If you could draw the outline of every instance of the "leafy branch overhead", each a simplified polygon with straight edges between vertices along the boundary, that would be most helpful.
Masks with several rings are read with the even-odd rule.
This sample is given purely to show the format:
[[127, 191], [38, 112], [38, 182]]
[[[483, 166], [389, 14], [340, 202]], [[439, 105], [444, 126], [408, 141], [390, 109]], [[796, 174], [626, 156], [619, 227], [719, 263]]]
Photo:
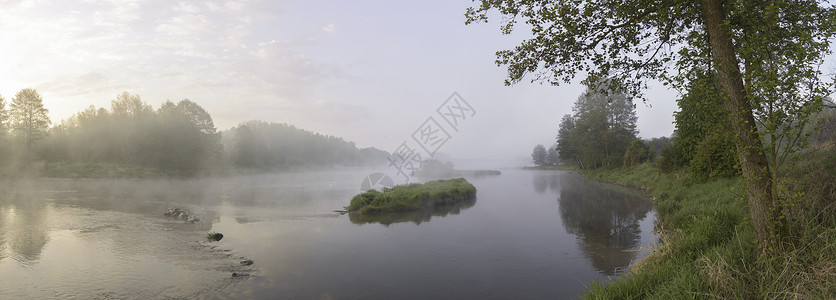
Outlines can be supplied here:
[[[512, 49], [497, 52], [497, 64], [507, 66], [508, 74], [505, 84], [519, 83], [525, 76], [532, 75], [531, 81], [547, 82], [555, 85], [573, 80], [576, 75], [586, 75], [585, 83], [593, 89], [625, 93], [631, 98], [642, 97], [642, 91], [650, 80], [658, 80], [690, 95], [716, 95], [717, 106], [710, 109], [720, 116], [719, 123], [728, 128], [746, 183], [749, 207], [759, 241], [764, 249], [779, 249], [786, 239], [782, 205], [777, 197], [777, 170], [789, 155], [805, 145], [809, 117], [821, 109], [823, 99], [833, 91], [834, 82], [824, 79], [820, 68], [825, 56], [831, 53], [830, 40], [836, 33], [836, 8], [814, 0], [786, 1], [720, 0], [682, 1], [672, 0], [580, 0], [558, 1], [530, 0], [480, 0], [480, 5], [467, 9], [466, 24], [487, 21], [491, 11], [496, 10], [503, 17], [502, 34], [510, 34], [519, 20], [530, 28], [531, 36]], [[706, 100], [694, 97], [696, 102]]]
[[[621, 87], [631, 97], [641, 97], [648, 80], [662, 80], [664, 84], [683, 89], [694, 76], [694, 72], [713, 69], [707, 35], [701, 17], [700, 1], [650, 0], [622, 1], [590, 0], [546, 1], [482, 0], [478, 6], [468, 8], [465, 14], [467, 24], [485, 22], [489, 19], [489, 12], [496, 9], [502, 17], [502, 34], [510, 34], [520, 20], [530, 27], [531, 36], [512, 49], [498, 51], [496, 63], [508, 68], [507, 85], [518, 83], [529, 74], [532, 82], [547, 82], [555, 85], [570, 82], [578, 75], [587, 75], [586, 82], [598, 82], [606, 77], [612, 81], [603, 89], [616, 90]], [[810, 78], [818, 72], [816, 67], [830, 50], [828, 40], [834, 33], [834, 9], [818, 7], [816, 1], [777, 2], [727, 1], [729, 26], [733, 26], [731, 33], [743, 61], [762, 61], [762, 49], [780, 49], [777, 54], [796, 72], [806, 75], [794, 78]]]

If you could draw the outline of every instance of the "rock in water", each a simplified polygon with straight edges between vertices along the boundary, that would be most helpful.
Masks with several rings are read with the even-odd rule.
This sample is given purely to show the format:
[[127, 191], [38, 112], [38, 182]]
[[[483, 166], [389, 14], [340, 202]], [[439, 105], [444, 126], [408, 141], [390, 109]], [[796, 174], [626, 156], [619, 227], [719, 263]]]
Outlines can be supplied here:
[[178, 219], [190, 223], [194, 223], [199, 221], [199, 217], [197, 215], [186, 209], [174, 208], [169, 208], [164, 214], [166, 217]]
[[207, 238], [215, 241], [219, 241], [223, 238], [223, 234], [214, 232], [207, 234]]

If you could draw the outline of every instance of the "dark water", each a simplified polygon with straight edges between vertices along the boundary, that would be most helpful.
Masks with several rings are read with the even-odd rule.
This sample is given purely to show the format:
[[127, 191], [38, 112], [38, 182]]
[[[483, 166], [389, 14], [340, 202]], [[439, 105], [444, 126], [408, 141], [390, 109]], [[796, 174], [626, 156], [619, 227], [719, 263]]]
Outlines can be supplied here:
[[[390, 215], [375, 219], [352, 217], [332, 212], [347, 204], [369, 172], [351, 171], [292, 173], [199, 180], [84, 180], [44, 179], [32, 181], [4, 181], [0, 186], [0, 299], [40, 298], [126, 298], [147, 299], [174, 298], [385, 299], [556, 299], [577, 297], [590, 282], [620, 275], [631, 262], [643, 256], [656, 237], [650, 232], [655, 218], [649, 198], [635, 190], [590, 181], [568, 172], [508, 170], [500, 176], [470, 179], [478, 189], [476, 200], [449, 207], [405, 215]], [[162, 216], [166, 209], [176, 207], [189, 209], [201, 218], [194, 225]], [[204, 238], [210, 230], [225, 234], [220, 242], [211, 242]], [[248, 258], [255, 262], [250, 266], [240, 264]]]

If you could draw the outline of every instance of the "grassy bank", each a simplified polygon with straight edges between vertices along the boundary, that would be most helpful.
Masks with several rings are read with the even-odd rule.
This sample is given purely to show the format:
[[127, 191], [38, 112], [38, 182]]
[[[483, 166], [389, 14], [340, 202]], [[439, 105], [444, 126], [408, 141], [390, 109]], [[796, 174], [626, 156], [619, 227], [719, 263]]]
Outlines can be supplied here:
[[363, 214], [386, 213], [415, 211], [424, 208], [431, 208], [438, 205], [452, 204], [456, 202], [473, 199], [475, 196], [476, 190], [474, 186], [461, 177], [456, 179], [430, 181], [423, 184], [412, 184], [396, 186], [392, 188], [385, 188], [383, 192], [372, 190], [356, 195], [351, 201], [347, 209], [351, 214]]
[[[795, 247], [775, 256], [759, 256], [754, 232], [750, 223], [742, 178], [717, 179], [707, 182], [697, 182], [685, 173], [662, 174], [652, 164], [644, 164], [625, 169], [585, 171], [586, 176], [596, 179], [643, 188], [653, 196], [658, 217], [657, 229], [661, 232], [661, 243], [655, 247], [653, 254], [635, 264], [629, 274], [607, 282], [593, 283], [584, 298], [595, 299], [729, 299], [783, 299], [790, 298], [815, 299], [836, 297], [836, 223], [832, 211], [832, 198], [828, 200], [827, 193], [811, 190], [809, 186], [822, 186], [815, 181], [827, 182], [836, 179], [834, 155], [798, 167], [795, 175], [781, 185], [785, 196], [798, 198], [800, 204], [789, 214], [794, 225], [797, 242]], [[822, 160], [827, 171], [821, 173]]]

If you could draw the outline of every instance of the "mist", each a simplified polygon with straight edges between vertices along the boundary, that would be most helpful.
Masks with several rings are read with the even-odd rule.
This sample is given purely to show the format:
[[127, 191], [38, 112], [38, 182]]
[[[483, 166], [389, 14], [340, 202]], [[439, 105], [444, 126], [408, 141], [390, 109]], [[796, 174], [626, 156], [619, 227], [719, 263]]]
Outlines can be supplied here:
[[[575, 297], [596, 282], [623, 275], [658, 239], [652, 228], [656, 217], [650, 197], [640, 191], [591, 181], [576, 171], [585, 165], [609, 167], [652, 161], [668, 141], [673, 132], [677, 93], [652, 80], [642, 99], [612, 90], [613, 98], [605, 98], [580, 82], [586, 74], [559, 86], [533, 80], [505, 86], [508, 70], [495, 64], [496, 51], [512, 48], [529, 37], [527, 23], [510, 35], [497, 34], [500, 25], [466, 26], [464, 15], [471, 2], [431, 1], [412, 6], [393, 2], [273, 1], [126, 1], [0, 2], [0, 143], [0, 283], [0, 298], [122, 298], [135, 299], [198, 298], [269, 299], [531, 299]], [[575, 124], [586, 124], [562, 150], [557, 147], [567, 114]], [[383, 195], [367, 204], [377, 213], [362, 214], [349, 208], [364, 195]], [[585, 99], [597, 99], [594, 109], [579, 109]], [[420, 190], [436, 182], [445, 190]], [[552, 156], [540, 160], [537, 148]]]

